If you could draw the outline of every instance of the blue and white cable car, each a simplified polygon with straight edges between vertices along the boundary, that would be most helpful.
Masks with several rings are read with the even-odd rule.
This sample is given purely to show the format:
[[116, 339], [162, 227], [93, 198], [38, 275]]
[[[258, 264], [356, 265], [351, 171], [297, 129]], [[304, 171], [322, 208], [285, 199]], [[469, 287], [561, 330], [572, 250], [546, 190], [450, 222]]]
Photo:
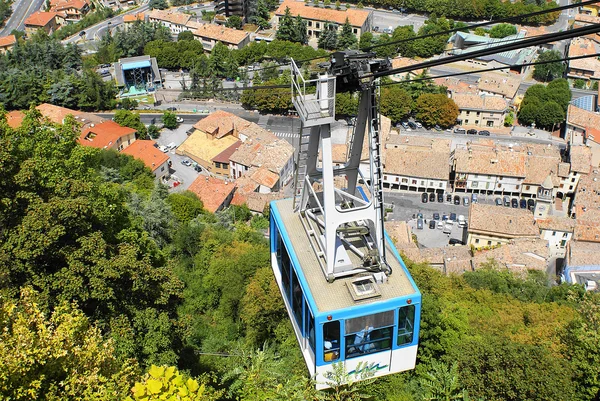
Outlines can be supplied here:
[[[382, 171], [379, 159], [379, 120], [373, 86], [362, 87], [360, 107], [354, 134], [349, 145], [348, 161], [343, 167], [332, 167], [330, 124], [333, 120], [336, 77], [335, 72], [319, 77], [316, 82], [304, 81], [300, 72], [292, 60], [294, 101], [303, 125], [298, 158], [296, 192], [294, 198], [272, 201], [270, 207], [271, 256], [273, 271], [308, 369], [320, 390], [329, 387], [328, 374], [336, 363], [342, 363], [351, 380], [372, 376], [381, 376], [414, 368], [417, 354], [421, 305], [421, 295], [400, 256], [383, 228], [383, 210]], [[317, 94], [305, 94], [301, 88], [311, 84], [317, 84]], [[366, 163], [364, 159], [363, 145], [368, 149]], [[363, 177], [365, 167], [369, 172]]]

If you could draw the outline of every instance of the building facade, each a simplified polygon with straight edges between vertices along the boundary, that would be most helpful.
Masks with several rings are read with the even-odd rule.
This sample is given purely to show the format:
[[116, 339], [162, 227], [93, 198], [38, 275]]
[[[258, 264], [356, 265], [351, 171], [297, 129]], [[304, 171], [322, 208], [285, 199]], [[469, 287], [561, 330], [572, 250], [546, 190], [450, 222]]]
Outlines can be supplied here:
[[459, 125], [471, 125], [480, 127], [499, 128], [503, 126], [505, 118], [509, 110], [507, 99], [497, 96], [475, 95], [471, 94], [453, 93], [452, 98], [459, 108], [459, 116], [457, 118]]

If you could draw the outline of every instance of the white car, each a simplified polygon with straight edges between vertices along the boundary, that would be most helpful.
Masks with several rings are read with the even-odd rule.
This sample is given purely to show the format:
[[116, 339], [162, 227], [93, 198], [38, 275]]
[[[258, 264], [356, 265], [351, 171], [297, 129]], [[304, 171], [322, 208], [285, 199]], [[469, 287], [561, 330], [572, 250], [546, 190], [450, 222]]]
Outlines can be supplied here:
[[184, 119], [178, 116], [177, 115], [176, 120], [178, 123], [183, 123], [184, 121]]
[[166, 148], [169, 150], [172, 150], [176, 148], [178, 146], [173, 142], [172, 142], [167, 145], [166, 144]]
[[161, 152], [166, 153], [169, 151], [168, 147], [167, 147], [163, 145], [162, 146], [158, 146], [160, 147], [158, 148]]
[[422, 128], [423, 127], [421, 123], [419, 122], [415, 122], [415, 124], [417, 127], [418, 128]]

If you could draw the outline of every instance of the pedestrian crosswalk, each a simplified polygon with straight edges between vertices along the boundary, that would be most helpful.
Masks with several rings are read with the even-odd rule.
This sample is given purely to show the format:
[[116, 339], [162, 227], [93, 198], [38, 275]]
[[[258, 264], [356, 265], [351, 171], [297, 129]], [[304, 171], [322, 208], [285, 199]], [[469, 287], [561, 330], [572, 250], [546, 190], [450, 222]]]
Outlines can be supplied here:
[[280, 132], [273, 132], [277, 137], [282, 138], [297, 138], [299, 137], [299, 133], [295, 133], [285, 132], [286, 133]]

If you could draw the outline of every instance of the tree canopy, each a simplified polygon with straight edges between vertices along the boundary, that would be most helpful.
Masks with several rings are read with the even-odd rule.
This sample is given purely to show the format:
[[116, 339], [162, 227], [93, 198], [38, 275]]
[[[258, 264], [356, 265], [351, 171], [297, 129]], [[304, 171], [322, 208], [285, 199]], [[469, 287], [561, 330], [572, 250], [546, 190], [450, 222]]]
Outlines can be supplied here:
[[[563, 62], [553, 62], [555, 63], [540, 64], [534, 66], [533, 76], [536, 80], [544, 82], [549, 82], [559, 78], [562, 78], [565, 70], [565, 66]], [[556, 50], [546, 50], [539, 55], [536, 61], [539, 62], [548, 62], [561, 59], [562, 57], [561, 53]]]

